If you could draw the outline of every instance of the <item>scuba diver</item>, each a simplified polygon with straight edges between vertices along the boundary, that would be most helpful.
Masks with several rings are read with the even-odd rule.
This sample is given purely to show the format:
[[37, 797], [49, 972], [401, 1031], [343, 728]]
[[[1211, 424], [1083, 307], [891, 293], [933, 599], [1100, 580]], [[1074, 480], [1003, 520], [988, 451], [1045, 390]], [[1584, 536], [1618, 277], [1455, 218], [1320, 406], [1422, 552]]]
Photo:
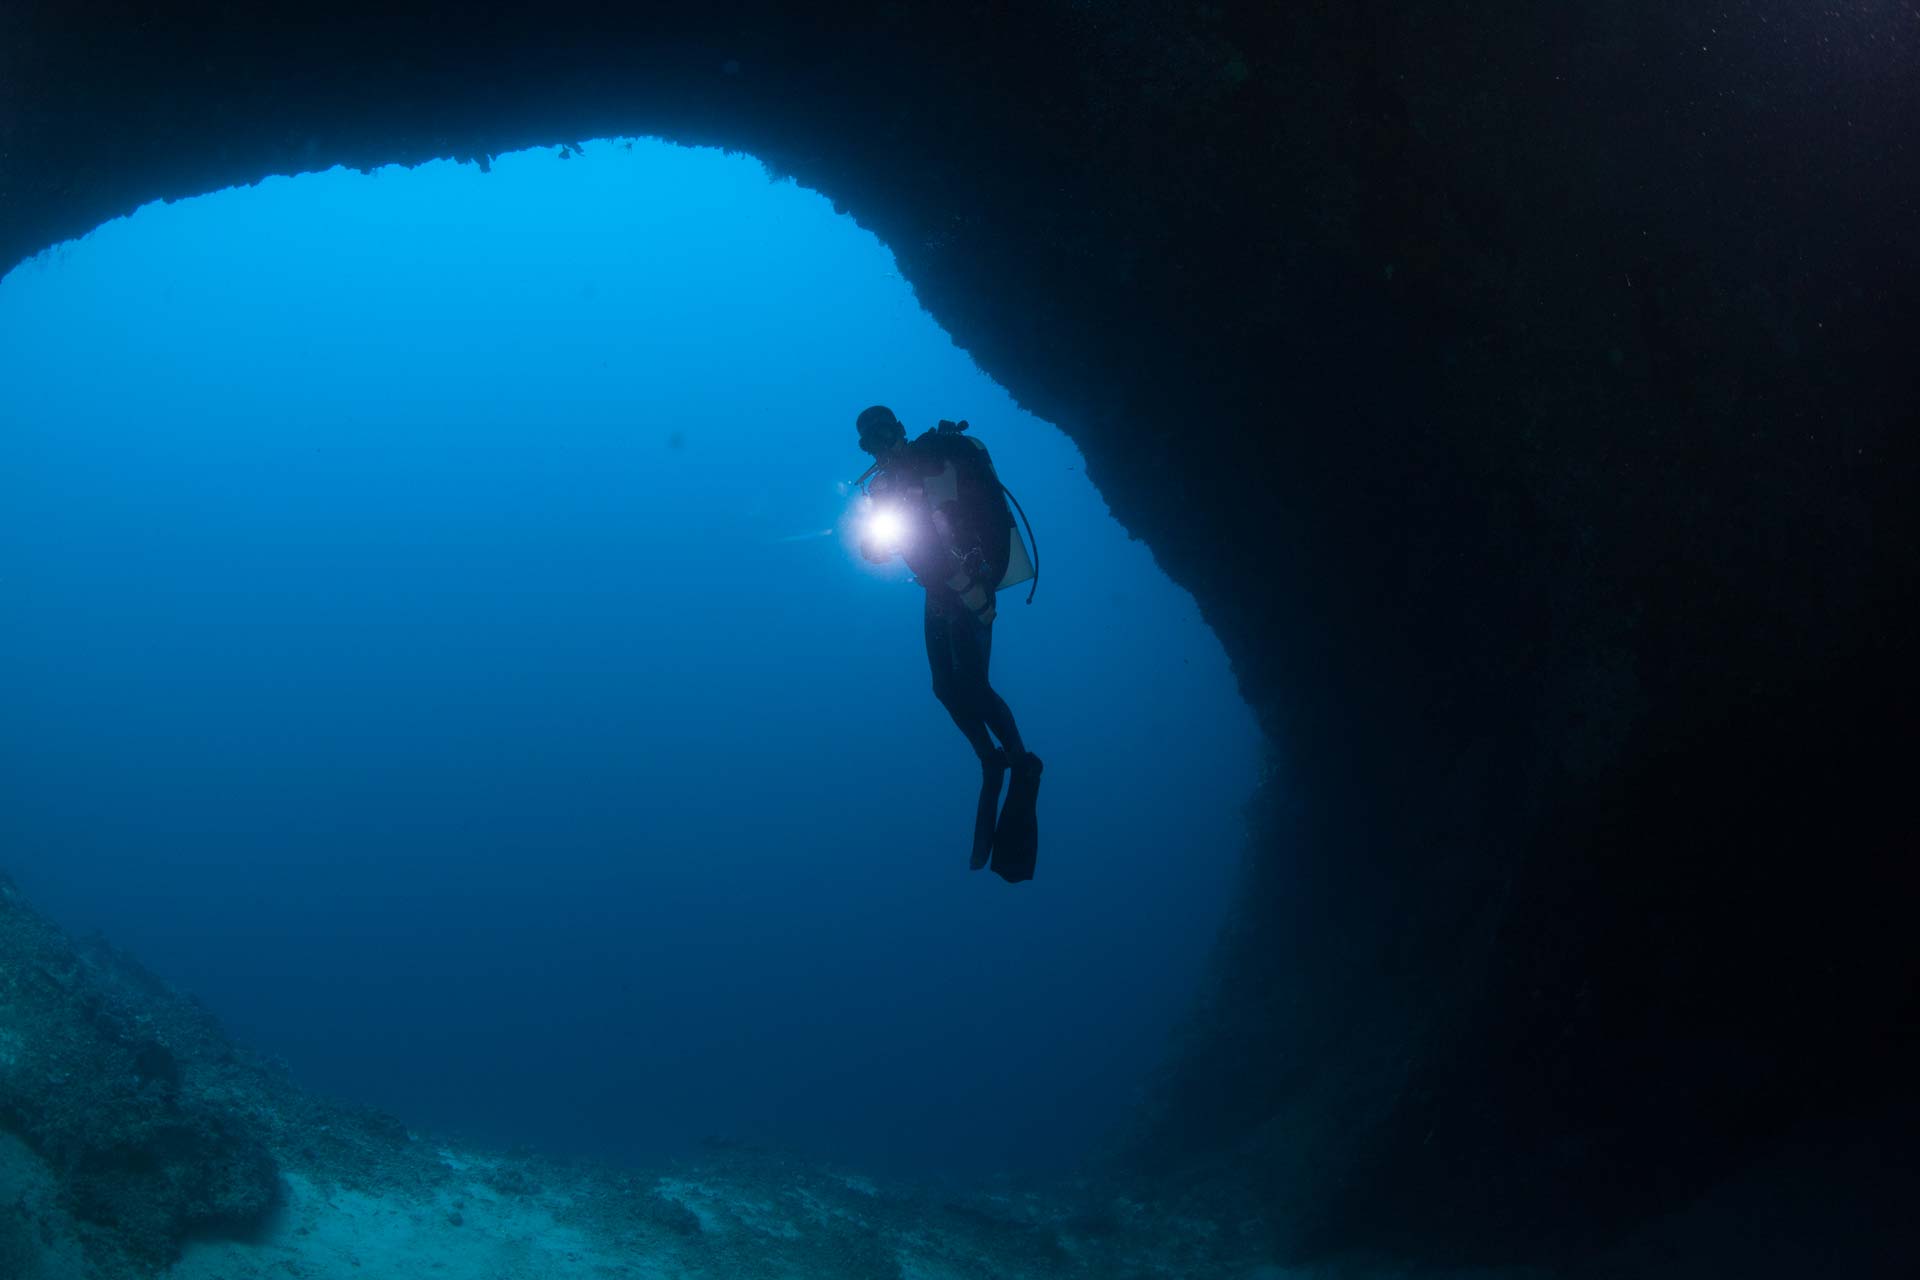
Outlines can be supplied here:
[[[970, 866], [976, 870], [989, 865], [1009, 883], [1032, 879], [1037, 853], [1036, 803], [1043, 762], [1025, 747], [1011, 710], [988, 681], [996, 590], [1038, 577], [1015, 528], [1007, 494], [982, 443], [963, 434], [969, 424], [945, 421], [911, 441], [890, 408], [873, 405], [856, 419], [860, 448], [876, 460], [862, 477], [870, 506], [859, 537], [862, 556], [879, 564], [899, 553], [925, 590], [924, 634], [934, 693], [981, 760], [982, 775]], [[1002, 807], [1000, 789], [1010, 769], [1014, 778]]]

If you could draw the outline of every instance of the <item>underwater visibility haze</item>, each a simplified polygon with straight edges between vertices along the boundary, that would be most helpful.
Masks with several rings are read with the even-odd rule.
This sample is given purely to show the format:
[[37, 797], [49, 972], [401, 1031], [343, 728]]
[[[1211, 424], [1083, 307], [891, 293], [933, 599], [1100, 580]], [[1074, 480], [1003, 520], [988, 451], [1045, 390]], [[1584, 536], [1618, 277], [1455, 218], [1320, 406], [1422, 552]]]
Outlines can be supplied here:
[[[1262, 741], [1196, 605], [1109, 516], [1068, 440], [1012, 403], [920, 309], [876, 238], [749, 157], [638, 140], [362, 174], [335, 170], [145, 209], [15, 269], [0, 291], [0, 850], [22, 889], [69, 928], [101, 931], [320, 1092], [388, 1109], [412, 1126], [623, 1162], [670, 1157], [709, 1137], [787, 1147], [915, 1178], [1073, 1167], [1127, 1116], [1189, 1001], [1233, 884]], [[1033, 606], [1002, 595], [992, 673], [1048, 767], [1037, 878], [1018, 887], [966, 870], [976, 764], [929, 689], [918, 586], [851, 553], [855, 413], [890, 404], [913, 432], [965, 417], [1032, 518], [1044, 570]]]
[[[1910, 774], [1920, 701], [1920, 401], [1911, 337], [1920, 305], [1920, 12], [1912, 2], [1809, 6], [1192, 3], [439, 5], [14, 0], [0, 25], [0, 1280], [1618, 1280], [1920, 1276], [1920, 962]], [[1021, 581], [1000, 481], [1028, 515], [1038, 582]]]

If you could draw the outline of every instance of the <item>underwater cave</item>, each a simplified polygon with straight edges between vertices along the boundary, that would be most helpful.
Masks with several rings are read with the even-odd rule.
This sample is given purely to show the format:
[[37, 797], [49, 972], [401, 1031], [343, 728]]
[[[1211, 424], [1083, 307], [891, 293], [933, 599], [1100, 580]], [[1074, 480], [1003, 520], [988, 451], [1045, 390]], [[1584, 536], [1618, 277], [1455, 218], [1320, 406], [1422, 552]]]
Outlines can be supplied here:
[[[1, 534], [24, 611], [3, 647], [7, 835], [16, 881], [58, 919], [109, 935], [314, 1087], [441, 1129], [612, 1158], [666, 1154], [709, 1134], [790, 1144], [876, 1171], [1070, 1167], [1134, 1101], [1191, 994], [1244, 853], [1243, 810], [1262, 769], [1260, 734], [1194, 604], [1110, 518], [1066, 438], [1018, 410], [924, 314], [878, 240], [751, 159], [639, 139], [360, 174], [337, 170], [142, 210], [8, 279], [1, 304], [11, 390]], [[1044, 532], [1043, 580], [1005, 595], [992, 679], [1049, 754], [1047, 874], [1015, 900], [927, 873], [967, 846], [977, 785], [975, 758], [929, 691], [920, 593], [898, 559], [870, 567], [846, 545], [860, 506], [853, 413], [875, 399], [959, 407]], [[984, 1051], [997, 1038], [1020, 1045], [1018, 1076]]]
[[[0, 18], [0, 263], [11, 266], [142, 207], [294, 174], [458, 162], [472, 178], [530, 148], [590, 163], [603, 139], [645, 136], [744, 153], [847, 214], [885, 245], [914, 299], [1018, 408], [1066, 433], [1102, 503], [1198, 607], [1267, 743], [1230, 901], [1186, 942], [1202, 987], [1110, 1146], [1055, 1182], [1096, 1207], [1052, 1212], [1003, 1187], [913, 1213], [849, 1175], [728, 1149], [742, 1179], [843, 1225], [869, 1210], [823, 1274], [911, 1275], [899, 1242], [934, 1224], [1006, 1275], [1558, 1274], [1909, 1274], [1920, 990], [1908, 778], [1914, 717], [1916, 402], [1907, 335], [1920, 293], [1914, 15], [1876, 4], [1812, 14], [1769, 4], [1699, 15], [1639, 1], [1597, 9], [1046, 2], [1016, 7], [557, 4], [450, 16], [438, 7], [84, 3], [11, 5]], [[251, 1112], [231, 1102], [245, 1074], [215, 1026], [99, 943], [71, 944], [9, 888], [0, 1050], [0, 1175], [19, 1209], [0, 1221], [0, 1260], [15, 1262], [77, 1206], [141, 1205], [81, 1222], [74, 1246], [158, 1267], [187, 1235], [305, 1202], [298, 1178], [354, 1182], [410, 1149], [404, 1127], [346, 1110], [287, 1164], [309, 1098], [287, 1084]], [[619, 1214], [581, 1191], [593, 1224], [686, 1243], [780, 1233], [691, 1173]], [[174, 1134], [154, 1194], [73, 1118], [85, 1097], [133, 1130]], [[527, 1189], [504, 1164], [475, 1172], [474, 1202], [440, 1206], [451, 1231]], [[291, 398], [324, 398], [336, 368], [310, 348], [272, 372]], [[157, 1046], [181, 1062], [199, 1094], [137, 1072]], [[137, 487], [137, 456], [91, 458], [100, 483]], [[1207, 745], [1173, 738], [1166, 760], [1191, 760]], [[542, 353], [558, 386], [573, 350]]]

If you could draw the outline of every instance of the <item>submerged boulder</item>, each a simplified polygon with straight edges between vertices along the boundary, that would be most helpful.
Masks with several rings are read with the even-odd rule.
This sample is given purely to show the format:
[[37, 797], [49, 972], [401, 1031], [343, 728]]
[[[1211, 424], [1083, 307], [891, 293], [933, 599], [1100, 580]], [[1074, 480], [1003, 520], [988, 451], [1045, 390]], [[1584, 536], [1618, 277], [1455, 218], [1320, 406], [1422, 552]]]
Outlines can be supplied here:
[[0, 1131], [12, 1132], [43, 1160], [55, 1179], [63, 1208], [104, 1248], [150, 1264], [170, 1261], [189, 1233], [243, 1232], [262, 1222], [279, 1198], [280, 1180], [265, 1121], [234, 1077], [245, 1070], [211, 1017], [104, 944], [78, 945], [28, 906], [13, 884], [0, 876]]

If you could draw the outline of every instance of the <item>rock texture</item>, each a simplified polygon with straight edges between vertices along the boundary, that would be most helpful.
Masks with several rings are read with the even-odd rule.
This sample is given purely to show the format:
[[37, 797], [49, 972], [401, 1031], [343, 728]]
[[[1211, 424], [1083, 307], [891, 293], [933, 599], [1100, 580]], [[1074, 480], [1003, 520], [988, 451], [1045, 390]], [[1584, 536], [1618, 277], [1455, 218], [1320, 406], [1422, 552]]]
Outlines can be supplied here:
[[313, 1097], [229, 1039], [203, 1009], [100, 941], [77, 942], [57, 930], [0, 877], [0, 1276], [10, 1280], [249, 1280], [282, 1275], [318, 1280], [366, 1276], [485, 1280], [501, 1277], [820, 1277], [835, 1280], [1021, 1280], [1026, 1277], [1180, 1276], [1192, 1280], [1239, 1280], [1263, 1264], [1265, 1240], [1178, 1207], [1142, 1202], [1127, 1184], [1082, 1179], [1037, 1187], [1003, 1180], [955, 1190], [887, 1184], [779, 1152], [720, 1142], [666, 1167], [613, 1169], [493, 1151], [413, 1133], [390, 1116]]
[[367, 166], [638, 132], [744, 149], [831, 196], [888, 242], [928, 308], [1019, 399], [1073, 434], [1116, 514], [1200, 600], [1276, 744], [1243, 901], [1208, 998], [1133, 1151], [1142, 1168], [1211, 1172], [1267, 1204], [1278, 1241], [1296, 1255], [1386, 1239], [1410, 1256], [1566, 1257], [1630, 1229], [1763, 1157], [1790, 1133], [1891, 1107], [1920, 1067], [1909, 770], [1915, 700], [1916, 392], [1909, 335], [1919, 301], [1916, 16], [1894, 5], [1849, 7], [1324, 3], [632, 4], [563, 0], [501, 14], [396, 0], [376, 6], [51, 0], [0, 9], [0, 261], [14, 261], [143, 203], [338, 163]]
[[0, 1133], [16, 1133], [56, 1176], [67, 1212], [93, 1232], [148, 1263], [171, 1261], [181, 1238], [195, 1230], [247, 1228], [262, 1222], [275, 1201], [279, 1175], [254, 1118], [229, 1104], [234, 1075], [245, 1073], [206, 1014], [181, 1000], [160, 998], [148, 979], [103, 947], [80, 949], [24, 906], [11, 884], [0, 878]]

